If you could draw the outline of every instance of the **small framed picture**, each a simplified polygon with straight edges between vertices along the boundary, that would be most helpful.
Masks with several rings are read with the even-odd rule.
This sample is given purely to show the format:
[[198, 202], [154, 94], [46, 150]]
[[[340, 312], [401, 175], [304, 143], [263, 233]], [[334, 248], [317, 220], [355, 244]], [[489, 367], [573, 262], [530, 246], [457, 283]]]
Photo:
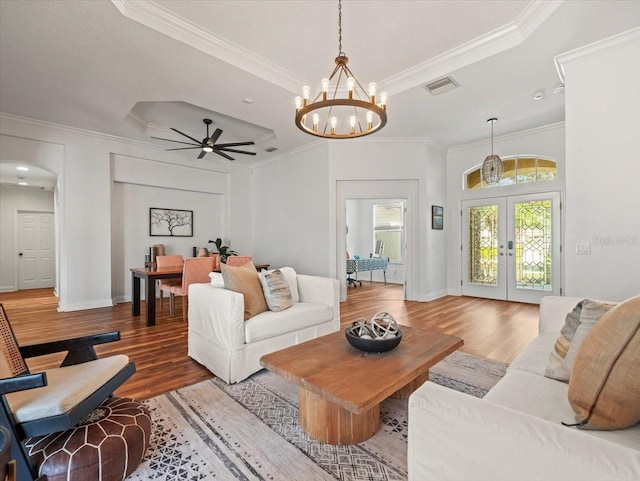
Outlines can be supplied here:
[[168, 209], [162, 208], [150, 208], [149, 213], [149, 236], [193, 237], [193, 210]]
[[439, 230], [443, 230], [443, 207], [441, 206], [432, 205], [432, 229]]

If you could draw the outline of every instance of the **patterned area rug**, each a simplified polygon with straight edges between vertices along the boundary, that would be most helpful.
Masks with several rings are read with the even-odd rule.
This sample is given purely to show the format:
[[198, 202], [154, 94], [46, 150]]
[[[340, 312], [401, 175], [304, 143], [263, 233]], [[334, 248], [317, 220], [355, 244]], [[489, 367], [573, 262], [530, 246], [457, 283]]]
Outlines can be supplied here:
[[[264, 369], [239, 384], [229, 385], [218, 379], [202, 382], [149, 400], [144, 403], [150, 408], [154, 424], [150, 447], [141, 465], [127, 480], [133, 481], [144, 480], [253, 480], [298, 481], [333, 480], [356, 481], [362, 480], [391, 481], [406, 480], [407, 420], [407, 400], [388, 399], [381, 406], [381, 430], [364, 443], [348, 446], [335, 446], [317, 442], [304, 433], [298, 424], [297, 387]], [[500, 363], [478, 359], [457, 351], [430, 369], [430, 379], [434, 382], [481, 398], [504, 375], [505, 366]]]

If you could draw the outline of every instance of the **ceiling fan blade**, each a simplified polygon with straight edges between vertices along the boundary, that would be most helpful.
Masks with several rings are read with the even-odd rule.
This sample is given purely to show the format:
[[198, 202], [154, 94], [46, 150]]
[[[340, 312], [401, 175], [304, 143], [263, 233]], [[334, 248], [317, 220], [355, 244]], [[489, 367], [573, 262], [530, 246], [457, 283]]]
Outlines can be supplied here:
[[215, 143], [223, 132], [221, 129], [217, 128], [208, 140], [211, 144], [215, 144]]
[[216, 146], [215, 148], [214, 146], [214, 151], [218, 150], [221, 151], [237, 153], [251, 155], [256, 155], [256, 153], [255, 152], [251, 152], [234, 149], [224, 147], [220, 147]]
[[[167, 139], [163, 138], [155, 137], [152, 136], [151, 138], [156, 139], [168, 141], [184, 144], [190, 145], [194, 145], [192, 143], [182, 142], [184, 141], [179, 141], [171, 139]], [[199, 143], [198, 145], [200, 145]]]
[[198, 157], [197, 158], [197, 159], [201, 159], [205, 156], [207, 152], [203, 150], [202, 150]]
[[223, 152], [219, 151], [218, 149], [214, 149], [213, 152], [227, 159], [232, 161], [235, 160], [234, 158], [228, 155]]
[[238, 142], [230, 143], [218, 144], [217, 147], [231, 147], [238, 146], [251, 145], [255, 145], [255, 142], [251, 141], [246, 141], [248, 142]]
[[202, 145], [202, 142], [182, 132], [177, 129], [171, 127], [170, 129], [190, 139], [195, 142], [199, 145]]
[[171, 151], [184, 150], [201, 149], [201, 147], [199, 146], [194, 146], [196, 147], [179, 148], [169, 149], [164, 150], [166, 151]]

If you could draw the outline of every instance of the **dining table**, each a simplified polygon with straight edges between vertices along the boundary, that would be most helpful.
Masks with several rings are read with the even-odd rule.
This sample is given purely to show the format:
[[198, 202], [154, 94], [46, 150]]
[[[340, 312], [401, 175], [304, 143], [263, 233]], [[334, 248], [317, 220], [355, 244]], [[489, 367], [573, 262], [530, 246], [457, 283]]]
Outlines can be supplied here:
[[[182, 266], [162, 267], [152, 266], [131, 268], [130, 269], [132, 276], [132, 316], [136, 317], [140, 316], [141, 296], [141, 280], [144, 279], [145, 283], [146, 315], [146, 326], [155, 326], [156, 322], [156, 281], [162, 279], [181, 279], [183, 275], [183, 270]], [[255, 266], [258, 271], [268, 269], [269, 264], [256, 264]], [[221, 272], [219, 268], [213, 272]]]

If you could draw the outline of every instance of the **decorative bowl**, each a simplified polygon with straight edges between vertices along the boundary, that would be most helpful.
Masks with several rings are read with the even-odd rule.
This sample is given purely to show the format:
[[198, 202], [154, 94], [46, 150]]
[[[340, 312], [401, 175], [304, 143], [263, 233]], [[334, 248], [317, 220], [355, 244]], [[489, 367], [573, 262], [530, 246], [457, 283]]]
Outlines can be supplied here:
[[355, 348], [365, 352], [379, 353], [389, 351], [397, 347], [402, 339], [402, 333], [399, 329], [396, 336], [391, 338], [373, 339], [360, 338], [351, 333], [349, 326], [345, 330], [345, 335], [349, 343]]

